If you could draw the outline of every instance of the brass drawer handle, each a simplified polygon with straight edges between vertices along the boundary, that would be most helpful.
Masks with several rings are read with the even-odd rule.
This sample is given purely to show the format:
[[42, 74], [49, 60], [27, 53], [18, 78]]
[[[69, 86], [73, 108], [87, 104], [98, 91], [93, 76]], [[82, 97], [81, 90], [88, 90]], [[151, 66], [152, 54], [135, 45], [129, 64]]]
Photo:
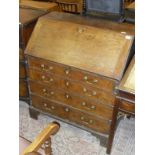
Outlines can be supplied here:
[[[88, 82], [88, 76], [84, 76], [84, 78], [83, 79]], [[98, 81], [99, 80], [95, 79], [94, 78], [93, 83], [97, 83]]]
[[48, 90], [44, 88], [42, 89], [43, 95], [48, 95], [47, 91]]
[[43, 93], [46, 93], [48, 91], [44, 88], [42, 89]]
[[65, 71], [66, 76], [67, 75], [71, 72], [67, 69]]
[[95, 110], [97, 108], [95, 107], [97, 106], [93, 105], [92, 104], [91, 109]]
[[82, 106], [86, 106], [86, 102], [82, 102], [81, 104]]
[[52, 78], [51, 77], [49, 81], [52, 82], [55, 80]]
[[50, 109], [54, 110], [56, 108], [53, 106], [50, 107], [52, 108], [47, 107], [47, 103], [43, 103], [44, 106], [46, 110], [52, 110]]
[[95, 96], [97, 94], [96, 91], [93, 91], [93, 96]]
[[96, 83], [99, 81], [96, 79], [94, 79], [93, 82]]
[[86, 80], [87, 82], [88, 78], [87, 76], [86, 76], [84, 76], [84, 80]]
[[54, 110], [56, 108], [53, 106], [51, 106], [51, 109]]
[[69, 112], [69, 108], [65, 108], [65, 111], [68, 112]]
[[45, 65], [43, 64], [40, 65], [42, 69], [45, 69]]
[[54, 92], [52, 91], [49, 93], [52, 95], [54, 95]]
[[69, 94], [65, 94], [66, 99], [69, 99], [70, 97], [70, 95]]
[[92, 107], [85, 106], [87, 105], [86, 102], [82, 102], [81, 105], [90, 110], [95, 110], [96, 108], [96, 106], [94, 105], [90, 106]]
[[86, 121], [84, 116], [81, 116], [80, 118], [82, 121], [83, 122], [87, 124], [93, 124], [95, 122], [92, 120]]
[[87, 89], [85, 88], [83, 88], [83, 92], [87, 92]]
[[45, 78], [44, 74], [43, 76], [42, 74], [41, 79], [44, 80]]
[[45, 103], [43, 103], [44, 107], [47, 107], [47, 104]]
[[83, 120], [84, 120], [84, 117], [82, 115], [80, 119]]
[[51, 66], [50, 65], [49, 70], [53, 70], [53, 66]]
[[92, 124], [93, 124], [93, 120], [89, 120], [89, 123]]
[[[92, 94], [89, 94], [87, 93], [88, 96], [93, 96], [91, 95], [96, 96], [97, 94], [97, 92], [95, 91], [93, 91]], [[86, 88], [85, 88], [83, 88], [83, 92], [85, 92], [86, 94], [87, 90]]]
[[65, 84], [67, 87], [71, 84], [67, 81], [66, 80]]

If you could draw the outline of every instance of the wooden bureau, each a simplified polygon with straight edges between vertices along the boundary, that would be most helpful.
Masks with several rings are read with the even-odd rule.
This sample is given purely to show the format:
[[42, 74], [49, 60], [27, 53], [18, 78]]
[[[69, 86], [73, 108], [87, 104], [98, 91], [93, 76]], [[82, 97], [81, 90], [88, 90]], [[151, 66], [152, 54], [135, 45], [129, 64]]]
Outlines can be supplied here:
[[122, 29], [119, 28], [118, 24], [98, 19], [91, 18], [68, 14], [53, 12], [39, 19], [32, 35], [25, 51], [27, 62], [27, 66], [28, 80], [31, 99], [30, 113], [31, 117], [37, 118], [38, 112], [43, 112], [57, 118], [101, 136], [102, 137], [109, 137], [111, 131], [113, 114], [115, 106], [115, 86], [117, 86], [123, 75], [128, 59], [132, 54], [131, 49], [134, 37], [130, 33], [134, 34], [132, 26], [128, 25], [129, 28], [127, 29], [126, 25], [121, 25]]

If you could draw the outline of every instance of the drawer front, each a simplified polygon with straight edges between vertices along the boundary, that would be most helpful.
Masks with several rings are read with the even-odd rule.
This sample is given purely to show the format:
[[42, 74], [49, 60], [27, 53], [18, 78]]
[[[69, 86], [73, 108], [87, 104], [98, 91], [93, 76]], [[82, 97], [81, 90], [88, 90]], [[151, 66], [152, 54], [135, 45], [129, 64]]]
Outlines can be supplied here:
[[110, 127], [111, 121], [107, 121], [100, 119], [98, 119], [98, 118], [91, 115], [85, 114], [85, 113], [78, 110], [79, 111], [75, 110], [71, 110], [73, 111], [70, 114], [70, 120], [77, 123], [78, 124], [85, 126], [89, 128], [98, 132], [105, 133], [105, 134], [109, 134]]
[[22, 78], [26, 78], [26, 72], [24, 63], [19, 63], [19, 77]]
[[23, 48], [19, 48], [19, 60], [23, 61], [24, 59], [24, 53], [22, 49]]
[[102, 117], [105, 119], [112, 119], [112, 116], [113, 108], [109, 106], [103, 104], [90, 101], [87, 100], [83, 98], [79, 97], [67, 92], [58, 90], [57, 89], [53, 89], [42, 84], [38, 84], [40, 83], [30, 81], [29, 83], [30, 85], [30, 89], [32, 93], [37, 94], [40, 96], [41, 96], [54, 100], [64, 103], [71, 106], [88, 112]]
[[49, 74], [45, 72], [41, 72], [37, 70], [33, 70], [29, 69], [28, 73], [31, 80], [32, 79], [34, 81], [38, 81], [43, 82], [43, 83], [52, 87], [54, 87], [62, 89], [69, 92], [83, 96], [87, 97], [85, 98], [100, 100], [105, 103], [114, 105], [114, 99], [115, 99], [114, 95], [100, 90], [96, 88], [94, 88], [90, 86], [81, 84], [82, 83], [77, 82], [73, 81], [75, 82], [62, 78], [58, 77], [60, 76], [54, 76], [56, 75]]
[[120, 102], [119, 109], [127, 112], [132, 113], [134, 114], [135, 112], [135, 104], [127, 101], [123, 100], [120, 99]]
[[110, 127], [110, 123], [109, 121], [105, 121], [101, 119], [99, 119], [95, 117], [84, 113], [79, 111], [80, 110], [73, 109], [67, 106], [66, 106], [52, 102], [48, 100], [42, 98], [38, 96], [33, 95], [31, 96], [32, 100], [32, 106], [43, 111], [48, 113], [62, 118], [62, 119], [66, 119], [70, 121], [74, 122], [78, 124], [94, 130], [98, 132], [107, 133], [108, 135]]
[[68, 108], [63, 106], [59, 104], [57, 104], [46, 99], [44, 99], [38, 96], [32, 95], [31, 96], [32, 102], [32, 106], [43, 111], [44, 112], [46, 112], [56, 116], [58, 116], [64, 119], [68, 119], [69, 117]]
[[28, 93], [27, 82], [21, 79], [20, 78], [19, 85], [19, 96], [22, 97], [28, 97]]
[[115, 85], [115, 82], [106, 78], [101, 77], [87, 72], [83, 71], [70, 67], [62, 65], [57, 63], [51, 62], [45, 60], [32, 57], [29, 57], [28, 59], [28, 63], [31, 68], [33, 65], [33, 68], [44, 71], [55, 74], [60, 75], [60, 76], [68, 78], [72, 80], [83, 82], [85, 83], [101, 89], [108, 92], [112, 92]]
[[134, 94], [127, 92], [126, 92], [119, 90], [119, 94], [120, 98], [124, 98], [128, 100], [132, 100], [130, 101], [135, 102], [135, 94]]

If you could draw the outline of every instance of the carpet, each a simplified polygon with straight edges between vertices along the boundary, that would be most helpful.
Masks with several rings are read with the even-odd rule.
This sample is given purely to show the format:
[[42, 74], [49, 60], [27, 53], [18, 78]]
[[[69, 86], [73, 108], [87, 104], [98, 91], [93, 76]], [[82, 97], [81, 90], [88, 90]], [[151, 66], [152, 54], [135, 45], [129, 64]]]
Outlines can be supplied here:
[[[38, 133], [50, 122], [54, 121], [58, 121], [60, 123], [61, 127], [59, 131], [52, 139], [52, 144], [53, 154], [56, 155], [106, 155], [106, 148], [102, 146], [100, 146], [100, 142], [99, 139], [94, 136], [90, 133], [86, 131], [73, 126], [43, 114], [39, 115], [38, 120], [31, 119], [29, 115], [28, 107], [27, 103], [20, 101], [19, 105], [20, 109], [19, 114], [19, 124], [20, 130], [19, 128], [20, 135], [31, 141], [35, 138]], [[111, 155], [134, 155], [135, 153], [135, 122], [134, 118], [129, 119], [125, 118], [121, 119], [118, 125], [115, 135]]]

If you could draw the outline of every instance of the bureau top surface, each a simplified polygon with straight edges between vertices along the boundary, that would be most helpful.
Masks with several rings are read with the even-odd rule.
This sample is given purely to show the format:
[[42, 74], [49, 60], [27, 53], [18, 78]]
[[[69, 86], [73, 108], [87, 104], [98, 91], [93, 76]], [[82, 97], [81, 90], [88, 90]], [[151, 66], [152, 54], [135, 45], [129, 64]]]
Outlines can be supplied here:
[[23, 8], [19, 8], [19, 24], [22, 25], [26, 25], [36, 20], [41, 16], [45, 14], [45, 12], [40, 10], [36, 10]]
[[[120, 80], [122, 76], [127, 60], [133, 40], [133, 36], [120, 33], [120, 32], [112, 30], [105, 28], [97, 27], [87, 24], [82, 24], [71, 21], [58, 19], [57, 21], [54, 16], [54, 19], [52, 13], [39, 19], [30, 39], [30, 40], [26, 49], [26, 54], [52, 61], [67, 65], [84, 70], [108, 77], [115, 79]], [[58, 18], [59, 13], [56, 13]], [[71, 17], [76, 17], [75, 15]], [[60, 12], [60, 16], [62, 15]]]
[[20, 3], [20, 7], [23, 8], [29, 8], [38, 10], [47, 11], [47, 12], [51, 10], [53, 7], [57, 6], [57, 4], [55, 3], [47, 2], [33, 1], [25, 0], [21, 2]]
[[124, 76], [120, 83], [119, 87], [118, 88], [119, 90], [130, 93], [135, 94], [135, 58], [134, 56]]

